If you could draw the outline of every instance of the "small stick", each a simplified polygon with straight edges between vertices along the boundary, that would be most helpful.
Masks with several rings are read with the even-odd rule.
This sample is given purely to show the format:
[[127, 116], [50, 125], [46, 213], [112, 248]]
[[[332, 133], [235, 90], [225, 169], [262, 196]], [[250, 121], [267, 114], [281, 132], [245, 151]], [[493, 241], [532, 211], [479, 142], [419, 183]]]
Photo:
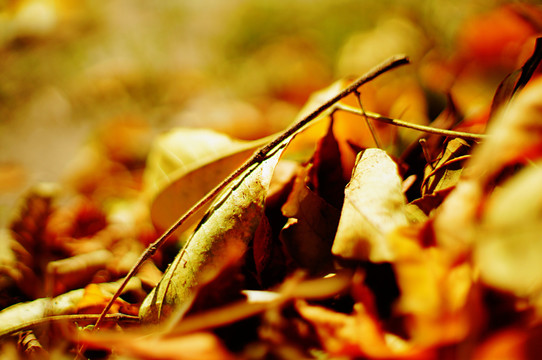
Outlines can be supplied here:
[[445, 136], [453, 138], [459, 138], [478, 141], [486, 139], [489, 136], [482, 134], [478, 134], [442, 129], [410, 123], [404, 121], [383, 116], [379, 114], [365, 111], [363, 112], [354, 107], [343, 104], [337, 104], [336, 109], [367, 117], [376, 121], [383, 122], [387, 124], [403, 127], [428, 133]]
[[362, 117], [364, 118], [373, 138], [376, 147], [380, 149], [382, 148], [380, 144], [380, 142], [378, 138], [378, 135], [373, 125], [369, 120], [361, 101], [361, 93], [357, 90], [356, 89], [355, 93], [357, 101]]
[[128, 282], [136, 273], [144, 262], [151, 257], [168, 238], [190, 217], [204, 206], [233, 181], [244, 172], [255, 164], [260, 163], [278, 146], [284, 141], [320, 115], [321, 113], [330, 108], [339, 101], [350, 94], [356, 91], [362, 85], [372, 80], [382, 74], [395, 68], [409, 63], [408, 57], [402, 56], [397, 56], [389, 59], [359, 78], [348, 87], [326, 102], [300, 121], [293, 124], [269, 143], [258, 150], [242, 165], [221, 182], [194, 205], [183, 215], [153, 243], [148, 247], [125, 277], [119, 288], [105, 307], [95, 325], [97, 329], [105, 317], [105, 316]]

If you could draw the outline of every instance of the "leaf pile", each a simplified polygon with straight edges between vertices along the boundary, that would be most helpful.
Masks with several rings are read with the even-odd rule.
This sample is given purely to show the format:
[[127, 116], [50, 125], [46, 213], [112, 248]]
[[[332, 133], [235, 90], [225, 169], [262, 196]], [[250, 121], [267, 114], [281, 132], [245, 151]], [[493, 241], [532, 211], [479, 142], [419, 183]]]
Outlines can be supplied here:
[[[97, 167], [77, 168], [70, 180], [76, 194], [45, 183], [26, 195], [7, 228], [0, 232], [1, 350], [14, 360], [20, 356], [127, 359], [345, 359], [536, 358], [542, 348], [542, 239], [542, 80], [539, 76], [542, 42], [538, 37], [529, 57], [501, 82], [482, 111], [474, 114], [466, 94], [453, 98], [467, 84], [490, 82], [490, 69], [503, 67], [472, 33], [451, 64], [434, 62], [434, 67], [418, 71], [455, 72], [457, 81], [449, 90], [449, 104], [433, 117], [425, 108], [424, 88], [407, 71], [395, 70], [363, 86], [319, 115], [315, 121], [288, 136], [242, 172], [213, 198], [212, 203], [180, 228], [131, 279], [97, 330], [92, 326], [142, 252], [180, 216], [271, 138], [243, 142], [212, 130], [177, 128], [154, 139], [145, 156], [130, 146], [149, 135], [136, 122], [117, 123], [98, 136], [97, 147], [83, 150], [81, 157]], [[341, 80], [312, 96], [299, 118], [350, 85], [348, 80]], [[397, 113], [407, 101], [420, 122], [406, 131]], [[125, 145], [113, 146], [116, 132], [122, 132]], [[472, 73], [481, 63], [485, 68], [476, 79]], [[522, 46], [534, 44], [524, 39]]]

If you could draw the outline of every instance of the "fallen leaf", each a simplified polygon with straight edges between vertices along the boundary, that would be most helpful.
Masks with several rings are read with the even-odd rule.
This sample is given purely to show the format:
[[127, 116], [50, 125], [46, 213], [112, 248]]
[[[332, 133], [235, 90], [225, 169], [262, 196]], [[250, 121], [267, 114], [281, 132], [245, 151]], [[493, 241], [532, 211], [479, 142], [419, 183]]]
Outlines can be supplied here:
[[315, 329], [325, 350], [331, 355], [338, 356], [347, 356], [352, 358], [365, 357], [380, 359], [430, 359], [434, 357], [432, 353], [422, 348], [417, 349], [408, 342], [395, 335], [385, 332], [380, 323], [373, 315], [368, 312], [362, 303], [355, 304], [353, 314], [347, 314], [339, 313], [320, 306], [309, 305], [305, 302], [298, 301], [295, 306], [303, 318], [310, 322]]
[[[252, 141], [237, 140], [226, 135], [210, 130], [202, 129], [178, 128], [160, 136], [155, 142], [149, 154], [144, 175], [144, 191], [150, 202], [150, 210], [151, 218], [156, 227], [162, 231], [168, 228], [195, 203], [219, 183], [223, 179], [250, 157], [254, 150], [268, 142], [269, 138]], [[192, 224], [196, 223], [203, 215], [206, 209], [203, 209], [187, 223], [177, 233], [184, 231]]]
[[422, 195], [430, 194], [434, 194], [441, 191], [448, 191], [456, 185], [459, 179], [463, 169], [463, 164], [471, 150], [471, 146], [463, 139], [456, 138], [451, 140], [446, 144], [444, 149], [434, 164], [426, 167], [426, 175], [422, 187]]
[[153, 336], [139, 337], [133, 336], [129, 338], [118, 339], [114, 337], [110, 338], [94, 337], [83, 337], [83, 343], [96, 348], [113, 350], [117, 353], [127, 356], [136, 357], [137, 359], [160, 360], [197, 360], [201, 359], [218, 360], [232, 360], [236, 358], [225, 347], [216, 335], [204, 332], [199, 332], [182, 336], [172, 337], [165, 337]]
[[309, 174], [311, 188], [326, 201], [333, 206], [339, 209], [342, 207], [344, 196], [344, 188], [347, 182], [343, 176], [343, 171], [341, 161], [341, 154], [338, 142], [334, 135], [333, 130], [334, 120], [331, 120], [328, 131], [325, 136], [320, 139], [317, 144], [313, 159], [313, 165], [310, 169]]
[[16, 266], [16, 270], [20, 275], [15, 278], [18, 286], [28, 297], [33, 299], [46, 296], [44, 282], [45, 267], [48, 262], [55, 259], [52, 248], [46, 238], [45, 231], [47, 221], [54, 212], [54, 204], [58, 190], [56, 186], [44, 183], [37, 186], [30, 190], [23, 199], [21, 206], [16, 215], [9, 225], [10, 235], [13, 240], [11, 243], [11, 247], [17, 259]]
[[282, 207], [282, 214], [289, 219], [287, 223], [281, 231], [280, 238], [284, 245], [289, 256], [301, 267], [313, 274], [324, 274], [333, 270], [333, 261], [330, 251], [338, 224], [340, 212], [307, 187], [307, 169], [304, 170], [297, 177], [288, 199]]
[[510, 175], [516, 165], [522, 166], [529, 162], [538, 160], [542, 155], [542, 103], [540, 95], [542, 91], [542, 79], [537, 79], [529, 84], [525, 89], [516, 96], [505, 110], [501, 111], [488, 128], [489, 138], [473, 150], [471, 158], [466, 164], [462, 177], [455, 188], [441, 205], [438, 212], [435, 216], [434, 227], [438, 243], [449, 248], [455, 248], [458, 253], [463, 253], [468, 250], [476, 238], [475, 229], [484, 211], [485, 198], [495, 187], [503, 179]]
[[194, 290], [204, 277], [213, 276], [228, 265], [241, 259], [260, 222], [263, 212], [265, 198], [274, 169], [282, 153], [282, 147], [260, 164], [240, 176], [234, 184], [216, 200], [215, 204], [211, 207], [186, 244], [166, 271], [161, 281], [146, 298], [140, 309], [140, 316], [144, 321], [155, 322], [165, 318], [176, 308], [187, 301], [193, 295]]
[[[41, 298], [33, 301], [20, 303], [11, 306], [0, 311], [0, 337], [7, 335], [25, 325], [39, 321], [50, 316], [78, 313], [81, 308], [81, 303], [85, 299], [86, 289], [76, 289], [53, 298]], [[108, 295], [105, 299], [103, 297], [101, 305], [105, 305], [105, 303], [118, 286], [118, 283], [93, 284], [101, 292], [105, 291]], [[131, 281], [126, 290], [130, 290], [137, 285], [137, 281]]]
[[106, 250], [97, 250], [95, 251], [59, 260], [49, 262], [47, 265], [47, 279], [51, 284], [52, 292], [54, 296], [85, 285], [90, 281], [97, 271], [105, 269], [107, 265], [113, 258], [113, 254]]
[[405, 200], [401, 186], [402, 181], [398, 173], [397, 165], [384, 151], [377, 149], [368, 149], [358, 155], [356, 165], [350, 181], [345, 190], [345, 199], [337, 231], [332, 249], [333, 254], [347, 259], [366, 260], [373, 262], [382, 262], [394, 260], [393, 250], [386, 240], [387, 235], [396, 228], [407, 224], [407, 219], [405, 211]]
[[542, 233], [542, 193], [539, 188], [542, 183], [542, 164], [539, 162], [524, 169], [502, 185], [502, 188], [495, 192], [489, 197], [484, 214], [474, 236], [478, 239], [474, 244], [474, 261], [479, 269], [481, 278], [486, 284], [504, 291], [510, 292], [519, 297], [535, 296], [542, 288], [542, 243], [539, 238]]
[[422, 232], [412, 232], [407, 228], [403, 228], [391, 234], [388, 241], [394, 250], [396, 258], [393, 264], [400, 295], [394, 306], [394, 312], [396, 316], [405, 316], [405, 327], [411, 342], [423, 348], [432, 347], [445, 344], [460, 342], [473, 332], [482, 318], [482, 314], [477, 312], [480, 306], [474, 294], [473, 283], [474, 269], [468, 262], [454, 263], [454, 258], [440, 248], [432, 246], [427, 247], [423, 245]]
[[542, 60], [542, 38], [538, 37], [535, 46], [533, 53], [529, 59], [528, 58], [522, 67], [508, 75], [499, 85], [494, 96], [491, 107], [490, 116], [491, 117], [502, 107], [507, 105], [514, 95], [526, 85], [534, 74], [538, 66]]

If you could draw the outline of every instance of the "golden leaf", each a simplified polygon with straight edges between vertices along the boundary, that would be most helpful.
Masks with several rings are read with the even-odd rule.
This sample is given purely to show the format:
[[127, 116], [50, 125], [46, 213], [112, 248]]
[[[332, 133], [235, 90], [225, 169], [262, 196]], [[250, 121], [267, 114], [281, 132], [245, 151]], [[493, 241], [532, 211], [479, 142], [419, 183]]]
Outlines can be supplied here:
[[[152, 221], [159, 230], [166, 230], [178, 218], [229, 174], [243, 163], [252, 154], [255, 149], [268, 142], [268, 138], [252, 141], [238, 140], [217, 132], [205, 129], [178, 128], [160, 136], [156, 141], [149, 155], [148, 162], [144, 175], [144, 191], [151, 202], [150, 209]], [[201, 210], [192, 220], [184, 225], [181, 231], [185, 230], [203, 216], [205, 210]]]
[[336, 235], [332, 249], [333, 254], [349, 259], [368, 260], [375, 262], [391, 261], [394, 257], [393, 252], [387, 241], [386, 236], [397, 227], [408, 224], [405, 209], [405, 200], [402, 192], [401, 181], [396, 164], [384, 151], [377, 149], [369, 149], [358, 155], [356, 165], [350, 181], [345, 190], [345, 199]]
[[528, 296], [538, 293], [542, 288], [542, 242], [539, 237], [542, 232], [542, 192], [539, 187], [542, 182], [542, 173], [541, 163], [525, 169], [504, 184], [501, 190], [495, 192], [488, 201], [487, 207], [479, 228], [475, 235], [477, 239], [474, 245], [475, 263], [480, 270], [481, 277], [484, 282], [499, 289], [512, 292], [517, 296]]
[[161, 281], [146, 298], [140, 309], [140, 317], [145, 321], [157, 321], [166, 317], [174, 309], [189, 300], [195, 289], [206, 277], [213, 276], [232, 263], [238, 261], [244, 254], [248, 243], [252, 238], [259, 225], [263, 212], [265, 198], [274, 169], [282, 153], [283, 148], [281, 148], [260, 164], [241, 175], [237, 182], [218, 198], [190, 238], [182, 251], [178, 254], [173, 262], [166, 271]]

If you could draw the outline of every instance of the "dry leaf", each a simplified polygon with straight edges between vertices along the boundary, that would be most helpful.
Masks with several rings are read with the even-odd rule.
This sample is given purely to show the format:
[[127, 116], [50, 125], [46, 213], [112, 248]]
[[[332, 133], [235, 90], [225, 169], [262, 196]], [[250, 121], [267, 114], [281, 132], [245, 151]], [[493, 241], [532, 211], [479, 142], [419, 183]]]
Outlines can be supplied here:
[[[85, 298], [87, 291], [84, 289], [76, 289], [53, 298], [42, 298], [28, 302], [16, 304], [0, 311], [0, 337], [8, 334], [24, 326], [51, 316], [67, 314], [75, 314], [82, 310], [81, 305], [85, 305]], [[104, 283], [92, 285], [101, 293], [105, 293], [101, 299], [99, 304], [102, 308], [110, 297], [112, 293], [118, 288], [118, 283]], [[133, 280], [128, 285], [125, 291], [129, 291], [140, 285], [137, 280]], [[96, 302], [91, 301], [96, 306]]]
[[45, 290], [44, 281], [45, 267], [48, 262], [54, 259], [53, 250], [46, 238], [45, 229], [49, 218], [54, 212], [53, 203], [57, 194], [58, 189], [53, 184], [41, 184], [28, 192], [15, 218], [10, 225], [10, 234], [14, 241], [11, 244], [12, 250], [15, 254], [17, 259], [16, 270], [20, 275], [15, 279], [19, 287], [25, 294], [31, 298], [37, 298], [45, 296]]
[[459, 179], [463, 169], [463, 164], [466, 157], [470, 152], [471, 147], [465, 140], [457, 138], [449, 141], [442, 152], [434, 165], [426, 167], [426, 175], [422, 187], [422, 195], [433, 194], [443, 191], [448, 191], [456, 185]]
[[333, 130], [334, 120], [331, 120], [327, 134], [319, 140], [314, 154], [313, 165], [309, 172], [311, 188], [326, 201], [333, 206], [339, 209], [341, 208], [344, 200], [344, 188], [347, 182], [343, 176], [343, 171], [341, 161], [341, 155], [338, 142], [334, 135]]
[[47, 264], [47, 275], [52, 283], [52, 292], [54, 296], [75, 288], [81, 287], [88, 284], [97, 271], [105, 269], [108, 263], [113, 259], [113, 255], [110, 251], [104, 250], [97, 250], [95, 251], [75, 256], [60, 260], [52, 261]]
[[426, 351], [422, 348], [416, 349], [409, 343], [395, 335], [385, 332], [380, 323], [365, 307], [362, 303], [356, 303], [353, 314], [338, 313], [320, 306], [307, 305], [307, 303], [298, 301], [295, 306], [302, 316], [314, 326], [324, 348], [329, 354], [337, 356], [347, 356], [351, 358], [366, 357], [380, 359], [400, 358], [407, 359], [420, 359], [431, 358], [431, 351]]
[[393, 264], [400, 295], [395, 305], [394, 311], [396, 315], [405, 317], [405, 326], [412, 343], [422, 347], [428, 347], [461, 341], [476, 328], [477, 322], [481, 320], [481, 314], [477, 312], [478, 304], [472, 294], [474, 272], [472, 266], [468, 263], [454, 263], [448, 253], [437, 247], [424, 247], [422, 233], [409, 232], [407, 227], [390, 235], [389, 241], [395, 252], [396, 258]]
[[514, 166], [537, 160], [542, 156], [542, 96], [542, 78], [534, 81], [515, 97], [505, 111], [501, 111], [491, 124], [488, 130], [489, 138], [474, 150], [470, 159], [457, 186], [442, 204], [435, 218], [434, 227], [438, 242], [443, 245], [454, 248], [460, 252], [466, 251], [475, 240], [475, 229], [485, 206], [485, 196], [499, 183], [499, 179], [504, 172]]
[[373, 262], [391, 261], [394, 257], [393, 250], [388, 243], [386, 238], [388, 234], [396, 228], [407, 224], [407, 219], [405, 211], [405, 201], [401, 186], [402, 181], [398, 173], [397, 165], [384, 151], [377, 149], [369, 149], [359, 154], [352, 177], [345, 190], [345, 199], [337, 231], [332, 250], [333, 254], [347, 259], [366, 260]]
[[[150, 153], [144, 175], [144, 190], [151, 203], [150, 209], [152, 222], [162, 231], [168, 228], [193, 205], [223, 179], [244, 162], [260, 146], [267, 143], [270, 139], [266, 138], [254, 141], [241, 141], [211, 130], [201, 129], [180, 128], [171, 131], [161, 136], [156, 140]], [[199, 220], [204, 215], [204, 209], [182, 227], [180, 232]]]
[[77, 305], [84, 295], [84, 289], [74, 290], [51, 299], [47, 298], [42, 298], [29, 302], [17, 304], [2, 310], [0, 313], [0, 336], [6, 335], [15, 329], [26, 323], [42, 319], [47, 316], [75, 313], [77, 312]]
[[284, 244], [289, 256], [301, 267], [307, 270], [312, 274], [324, 274], [333, 270], [333, 261], [330, 251], [338, 224], [340, 212], [329, 204], [306, 186], [307, 169], [299, 174], [287, 201], [282, 207], [282, 214], [289, 219], [280, 234], [280, 239]]
[[83, 343], [95, 347], [103, 349], [111, 349], [120, 354], [133, 357], [144, 360], [198, 360], [202, 359], [215, 360], [231, 360], [236, 359], [223, 345], [216, 335], [209, 333], [200, 332], [176, 337], [152, 337], [148, 336], [144, 337], [139, 337], [133, 336], [129, 338], [119, 339], [115, 338], [87, 337], [83, 337]]
[[491, 107], [490, 117], [494, 115], [501, 107], [506, 106], [513, 96], [527, 84], [535, 72], [542, 59], [542, 38], [538, 37], [536, 41], [535, 48], [531, 56], [524, 64], [521, 68], [508, 75], [500, 84], [495, 93]]
[[542, 230], [542, 192], [540, 188], [542, 181], [542, 164], [540, 162], [526, 168], [508, 181], [489, 198], [481, 223], [475, 234], [477, 240], [474, 245], [474, 260], [480, 271], [481, 279], [486, 283], [498, 289], [510, 292], [520, 297], [532, 296], [539, 293], [542, 288], [542, 244], [540, 237]]
[[143, 320], [154, 322], [165, 318], [171, 311], [191, 298], [197, 285], [206, 277], [211, 276], [219, 272], [229, 264], [239, 261], [245, 252], [247, 245], [252, 239], [262, 217], [265, 198], [273, 171], [282, 153], [282, 148], [250, 171], [242, 175], [231, 188], [221, 195], [210, 209], [183, 249], [166, 271], [161, 281], [147, 297], [141, 307], [140, 316]]

